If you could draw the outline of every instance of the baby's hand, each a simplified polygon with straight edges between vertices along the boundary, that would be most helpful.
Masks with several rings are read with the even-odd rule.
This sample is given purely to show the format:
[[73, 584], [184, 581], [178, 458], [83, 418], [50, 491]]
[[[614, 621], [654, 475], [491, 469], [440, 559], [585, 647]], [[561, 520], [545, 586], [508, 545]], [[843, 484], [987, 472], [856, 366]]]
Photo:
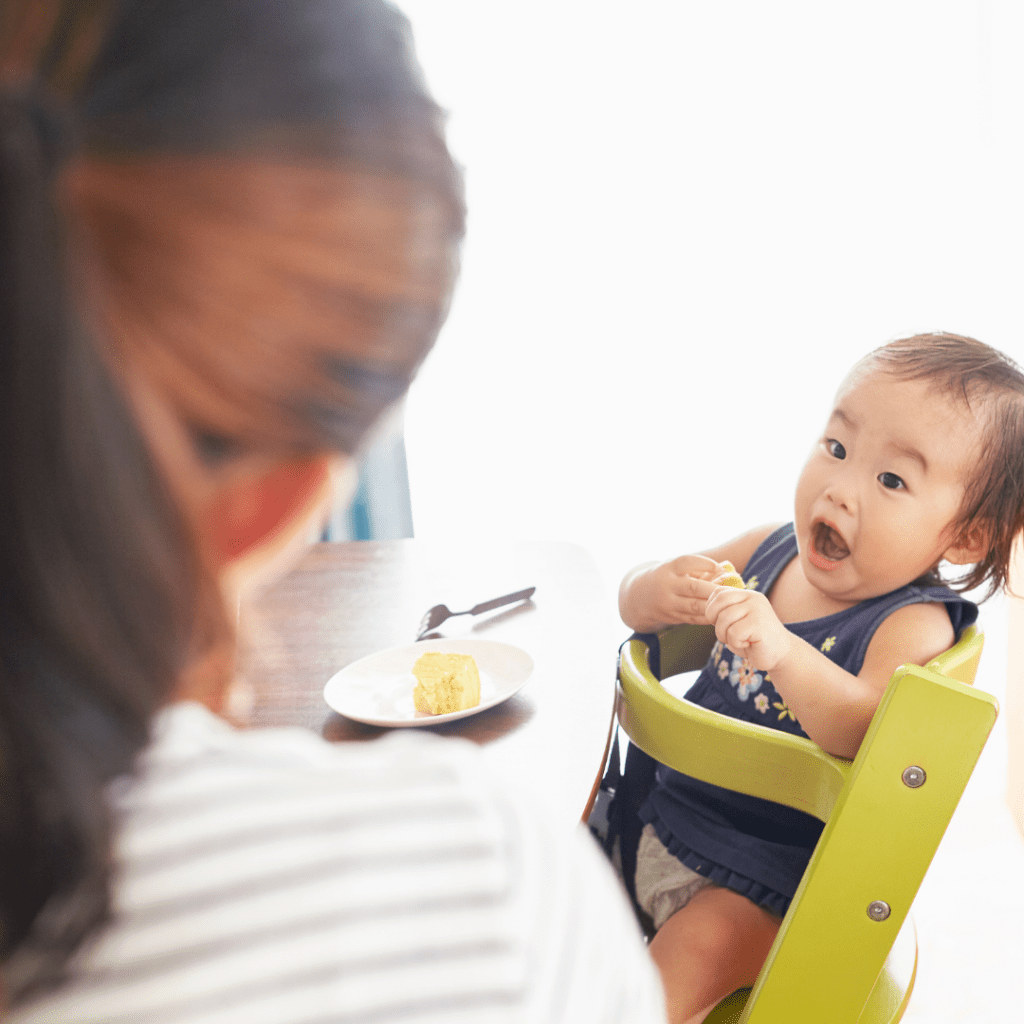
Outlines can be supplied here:
[[664, 562], [627, 577], [620, 592], [620, 609], [624, 621], [639, 632], [654, 632], [671, 625], [682, 623], [708, 624], [704, 613], [705, 605], [715, 588], [710, 581], [721, 573], [721, 567], [713, 559], [700, 555], [684, 555], [672, 560]]
[[743, 656], [758, 670], [768, 672], [776, 668], [789, 652], [793, 637], [779, 619], [766, 596], [758, 591], [744, 590], [718, 585], [708, 599], [705, 610], [706, 618], [714, 625], [717, 638], [735, 652]]

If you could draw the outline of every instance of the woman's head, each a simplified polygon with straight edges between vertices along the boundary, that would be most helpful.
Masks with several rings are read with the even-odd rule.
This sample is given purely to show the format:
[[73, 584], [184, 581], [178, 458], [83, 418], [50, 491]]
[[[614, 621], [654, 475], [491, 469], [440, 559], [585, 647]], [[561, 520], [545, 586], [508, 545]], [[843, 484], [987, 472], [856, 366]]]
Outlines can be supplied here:
[[0, 955], [15, 995], [55, 975], [67, 954], [104, 915], [109, 825], [102, 807], [102, 786], [131, 767], [155, 709], [169, 697], [189, 664], [223, 641], [229, 631], [213, 572], [232, 553], [205, 517], [225, 481], [271, 480], [332, 453], [354, 453], [381, 411], [402, 396], [443, 321], [454, 279], [463, 221], [460, 177], [444, 145], [440, 116], [414, 66], [403, 18], [383, 3], [273, 0], [135, 0], [113, 3], [5, 3], [0, 40], [0, 454], [6, 495], [0, 501], [0, 652], [0, 861]]
[[[132, 4], [100, 53], [85, 87], [87, 156], [68, 167], [63, 178], [83, 294], [112, 360], [152, 402], [166, 401], [170, 415], [188, 432], [181, 454], [194, 452], [207, 466], [252, 453], [290, 456], [327, 450], [353, 454], [380, 412], [403, 395], [446, 314], [462, 227], [461, 187], [441, 134], [440, 113], [426, 94], [408, 50], [406, 25], [396, 12], [381, 5], [315, 1], [291, 5], [286, 17], [275, 0], [212, 5], [172, 2]], [[187, 55], [187, 70], [177, 73], [139, 51], [156, 33], [164, 38], [158, 50]], [[138, 96], [167, 82], [176, 92], [153, 109]], [[136, 148], [126, 152], [126, 131]]]
[[[894, 455], [906, 460], [924, 488], [944, 462], [955, 467], [956, 494], [945, 527], [932, 545], [950, 561], [968, 568], [954, 584], [965, 590], [987, 585], [989, 594], [1005, 586], [1013, 543], [1024, 528], [1024, 372], [1007, 356], [969, 337], [937, 332], [900, 339], [875, 350], [857, 364], [840, 387], [830, 425], [839, 418], [840, 426], [830, 430], [881, 431], [887, 416], [892, 420], [891, 434], [900, 434], [896, 448], [890, 438], [886, 467], [888, 504], [911, 501], [913, 487], [902, 487]], [[876, 413], [861, 416], [863, 423], [848, 425], [842, 421], [844, 404], [874, 396], [880, 401]], [[897, 555], [925, 540], [918, 531], [895, 546]], [[921, 575], [922, 582], [943, 583], [937, 561]], [[823, 526], [819, 526], [822, 549], [839, 551]], [[930, 446], [932, 458], [919, 457]], [[937, 498], [929, 503], [933, 511], [940, 504]], [[823, 443], [834, 444], [837, 440], [828, 436]]]

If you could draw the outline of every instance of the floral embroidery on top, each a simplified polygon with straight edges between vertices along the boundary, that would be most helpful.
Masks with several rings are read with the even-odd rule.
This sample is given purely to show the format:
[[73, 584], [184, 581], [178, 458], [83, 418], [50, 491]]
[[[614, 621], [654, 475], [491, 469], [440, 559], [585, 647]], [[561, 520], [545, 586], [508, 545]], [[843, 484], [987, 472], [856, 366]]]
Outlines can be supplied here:
[[716, 641], [716, 642], [711, 651], [711, 659], [713, 663], [717, 665], [720, 661], [723, 645], [721, 641]]
[[778, 718], [780, 721], [787, 716], [794, 722], [797, 721], [794, 715], [784, 701], [773, 702], [773, 707], [779, 710]]
[[747, 589], [756, 590], [759, 582], [758, 576], [755, 574], [750, 577], [745, 583], [745, 588]]
[[759, 673], [755, 672], [749, 662], [744, 658], [735, 655], [733, 660], [731, 672], [729, 678], [731, 685], [737, 688], [737, 695], [741, 701], [745, 701], [750, 694], [760, 688], [762, 681], [762, 677]]
[[717, 670], [719, 677], [723, 680], [730, 675], [730, 666], [727, 660], [723, 659], [719, 662]]
[[820, 648], [822, 652], [829, 652], [835, 644], [837, 639], [834, 635], [826, 639], [822, 644]]
[[765, 693], [761, 692], [756, 695], [753, 702], [755, 707], [761, 714], [765, 714], [769, 706], [769, 699]]

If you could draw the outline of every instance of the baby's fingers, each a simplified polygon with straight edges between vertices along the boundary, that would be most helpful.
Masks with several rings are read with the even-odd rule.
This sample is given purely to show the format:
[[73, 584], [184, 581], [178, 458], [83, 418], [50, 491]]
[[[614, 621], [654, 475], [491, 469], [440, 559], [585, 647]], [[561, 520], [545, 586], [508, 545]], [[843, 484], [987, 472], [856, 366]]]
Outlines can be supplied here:
[[678, 581], [664, 601], [663, 607], [666, 622], [684, 622], [692, 624], [707, 624], [709, 620], [706, 616], [705, 611], [708, 596], [716, 589], [706, 581], [683, 577]]
[[675, 622], [702, 625], [708, 625], [710, 620], [706, 617], [705, 610], [707, 602], [700, 598], [692, 598], [688, 599], [679, 599], [672, 610], [670, 618]]
[[721, 566], [712, 559], [703, 555], [689, 554], [680, 556], [668, 563], [674, 573], [680, 576], [687, 576], [696, 579], [710, 580], [721, 573]]
[[702, 607], [715, 592], [720, 589], [729, 589], [720, 587], [708, 580], [696, 577], [686, 577], [682, 579], [681, 593], [701, 602]]
[[716, 637], [724, 644], [735, 652], [740, 653], [748, 649], [752, 642], [752, 630], [749, 617], [741, 610], [735, 617], [731, 614], [725, 614], [719, 617], [715, 624]]
[[705, 580], [688, 577], [679, 577], [673, 583], [666, 596], [665, 605], [674, 616], [685, 615], [689, 617], [678, 621], [699, 621], [706, 624], [705, 609], [708, 597], [712, 595], [716, 589], [714, 585]]
[[709, 621], [714, 624], [717, 638], [731, 648], [737, 650], [745, 649], [749, 644], [753, 627], [750, 614], [750, 601], [744, 597], [744, 593], [733, 588], [717, 587], [715, 593], [707, 603], [705, 613]]
[[712, 622], [725, 609], [729, 607], [748, 607], [753, 592], [726, 586], [710, 584], [705, 614]]

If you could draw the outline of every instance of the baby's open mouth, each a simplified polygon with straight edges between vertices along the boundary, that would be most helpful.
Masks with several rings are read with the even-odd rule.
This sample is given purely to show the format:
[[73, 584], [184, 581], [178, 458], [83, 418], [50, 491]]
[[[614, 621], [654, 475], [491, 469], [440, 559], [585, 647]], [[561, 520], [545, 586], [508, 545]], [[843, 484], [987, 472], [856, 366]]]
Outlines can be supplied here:
[[837, 562], [849, 555], [850, 550], [837, 531], [825, 522], [817, 522], [814, 527], [812, 533], [812, 544], [815, 551], [823, 558], [829, 561]]

